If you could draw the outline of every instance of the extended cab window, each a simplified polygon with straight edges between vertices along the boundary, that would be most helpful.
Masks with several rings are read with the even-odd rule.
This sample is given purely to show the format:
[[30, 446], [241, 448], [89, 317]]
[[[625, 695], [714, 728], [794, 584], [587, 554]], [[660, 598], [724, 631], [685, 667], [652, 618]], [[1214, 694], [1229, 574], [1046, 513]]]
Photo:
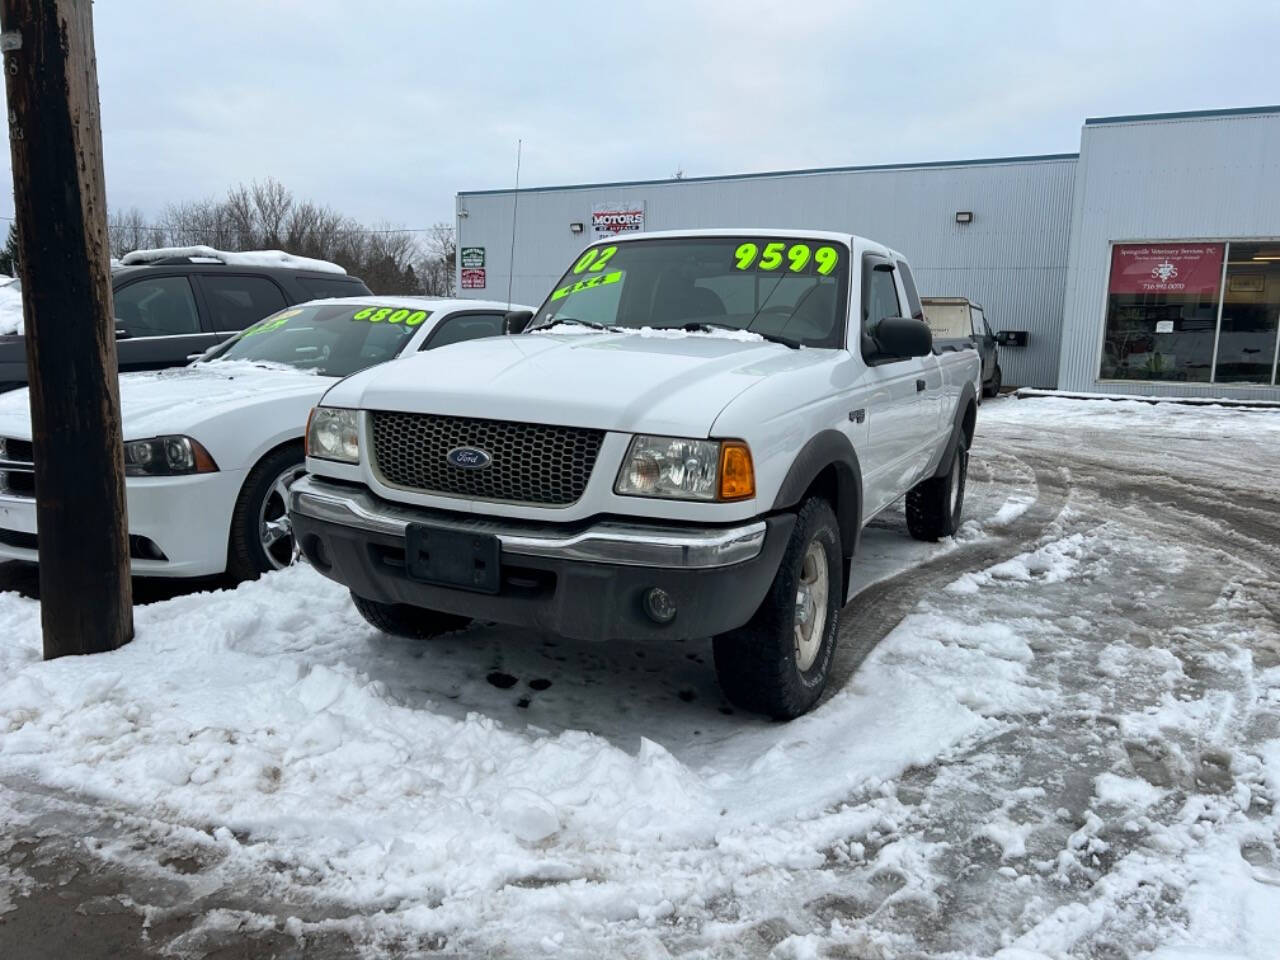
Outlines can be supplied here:
[[199, 281], [203, 288], [214, 331], [235, 331], [244, 329], [253, 323], [286, 307], [286, 300], [278, 287], [271, 281], [263, 277], [235, 276], [201, 276]]
[[922, 304], [917, 291], [911, 271], [907, 263], [902, 260], [896, 260], [896, 268], [901, 278], [907, 299], [907, 304], [911, 311], [910, 316], [915, 319], [924, 320], [925, 316]]
[[184, 276], [148, 278], [131, 283], [114, 292], [115, 322], [118, 329], [133, 338], [198, 334], [201, 330], [199, 318], [190, 284]]
[[699, 330], [724, 328], [784, 337], [812, 347], [840, 348], [844, 345], [849, 252], [847, 245], [828, 239], [753, 235], [733, 237], [687, 237], [598, 243], [587, 249], [571, 266], [536, 315], [531, 331], [558, 320], [610, 327]]

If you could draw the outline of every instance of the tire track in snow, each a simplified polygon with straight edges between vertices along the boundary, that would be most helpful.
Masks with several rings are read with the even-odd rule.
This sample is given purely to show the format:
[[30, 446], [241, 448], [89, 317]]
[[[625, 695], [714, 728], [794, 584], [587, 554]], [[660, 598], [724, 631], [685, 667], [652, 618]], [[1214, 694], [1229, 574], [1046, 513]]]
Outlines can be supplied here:
[[1035, 475], [1036, 500], [1024, 513], [1003, 529], [1000, 536], [964, 546], [868, 586], [852, 598], [842, 611], [839, 639], [832, 666], [832, 675], [821, 702], [825, 702], [844, 687], [870, 653], [930, 592], [940, 589], [963, 574], [982, 570], [1015, 557], [1033, 548], [1059, 518], [1071, 492], [1072, 482], [1057, 465], [1031, 465]]

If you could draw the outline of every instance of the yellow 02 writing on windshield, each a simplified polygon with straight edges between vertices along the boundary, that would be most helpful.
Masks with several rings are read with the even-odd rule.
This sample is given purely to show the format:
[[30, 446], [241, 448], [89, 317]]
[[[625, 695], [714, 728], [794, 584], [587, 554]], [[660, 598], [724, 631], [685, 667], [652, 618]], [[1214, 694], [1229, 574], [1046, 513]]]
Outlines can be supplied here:
[[601, 271], [618, 250], [616, 244], [600, 249], [592, 247], [584, 252], [572, 268], [572, 274], [580, 274], [586, 271], [596, 272]]
[[817, 272], [822, 275], [827, 275], [831, 274], [838, 264], [838, 254], [835, 248], [828, 246], [822, 246], [817, 249], [814, 255], [815, 262], [817, 263]]

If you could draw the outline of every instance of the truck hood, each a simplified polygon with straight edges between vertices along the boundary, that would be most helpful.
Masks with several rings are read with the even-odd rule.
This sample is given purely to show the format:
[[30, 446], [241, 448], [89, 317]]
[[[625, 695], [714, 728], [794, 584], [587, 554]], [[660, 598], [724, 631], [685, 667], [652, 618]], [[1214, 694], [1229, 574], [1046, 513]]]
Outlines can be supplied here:
[[832, 351], [790, 348], [754, 338], [651, 331], [614, 334], [576, 330], [572, 333], [531, 334], [470, 341], [385, 364], [337, 384], [323, 401], [330, 405], [576, 426], [619, 431], [695, 437], [707, 437], [718, 414], [736, 397], [767, 376], [820, 363]]
[[[232, 414], [244, 414], [250, 430], [255, 412], [293, 398], [315, 402], [335, 380], [286, 369], [264, 368], [246, 363], [211, 363], [150, 373], [123, 374], [119, 381], [124, 439], [129, 440], [167, 434], [192, 433], [203, 423]], [[28, 390], [22, 389], [0, 395], [0, 436], [31, 439]]]

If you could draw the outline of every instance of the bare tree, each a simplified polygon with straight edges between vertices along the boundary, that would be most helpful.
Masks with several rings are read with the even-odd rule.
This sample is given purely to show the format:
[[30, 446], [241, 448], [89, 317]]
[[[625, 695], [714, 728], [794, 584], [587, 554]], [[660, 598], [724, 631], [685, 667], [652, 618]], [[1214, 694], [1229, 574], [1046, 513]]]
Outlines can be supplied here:
[[454, 226], [442, 222], [434, 225], [426, 235], [424, 257], [419, 261], [418, 276], [423, 292], [431, 295], [451, 296], [455, 293], [456, 241]]
[[146, 247], [152, 242], [152, 229], [147, 224], [142, 211], [135, 206], [125, 210], [112, 211], [108, 217], [108, 230], [110, 255], [115, 258], [123, 257], [126, 253]]

